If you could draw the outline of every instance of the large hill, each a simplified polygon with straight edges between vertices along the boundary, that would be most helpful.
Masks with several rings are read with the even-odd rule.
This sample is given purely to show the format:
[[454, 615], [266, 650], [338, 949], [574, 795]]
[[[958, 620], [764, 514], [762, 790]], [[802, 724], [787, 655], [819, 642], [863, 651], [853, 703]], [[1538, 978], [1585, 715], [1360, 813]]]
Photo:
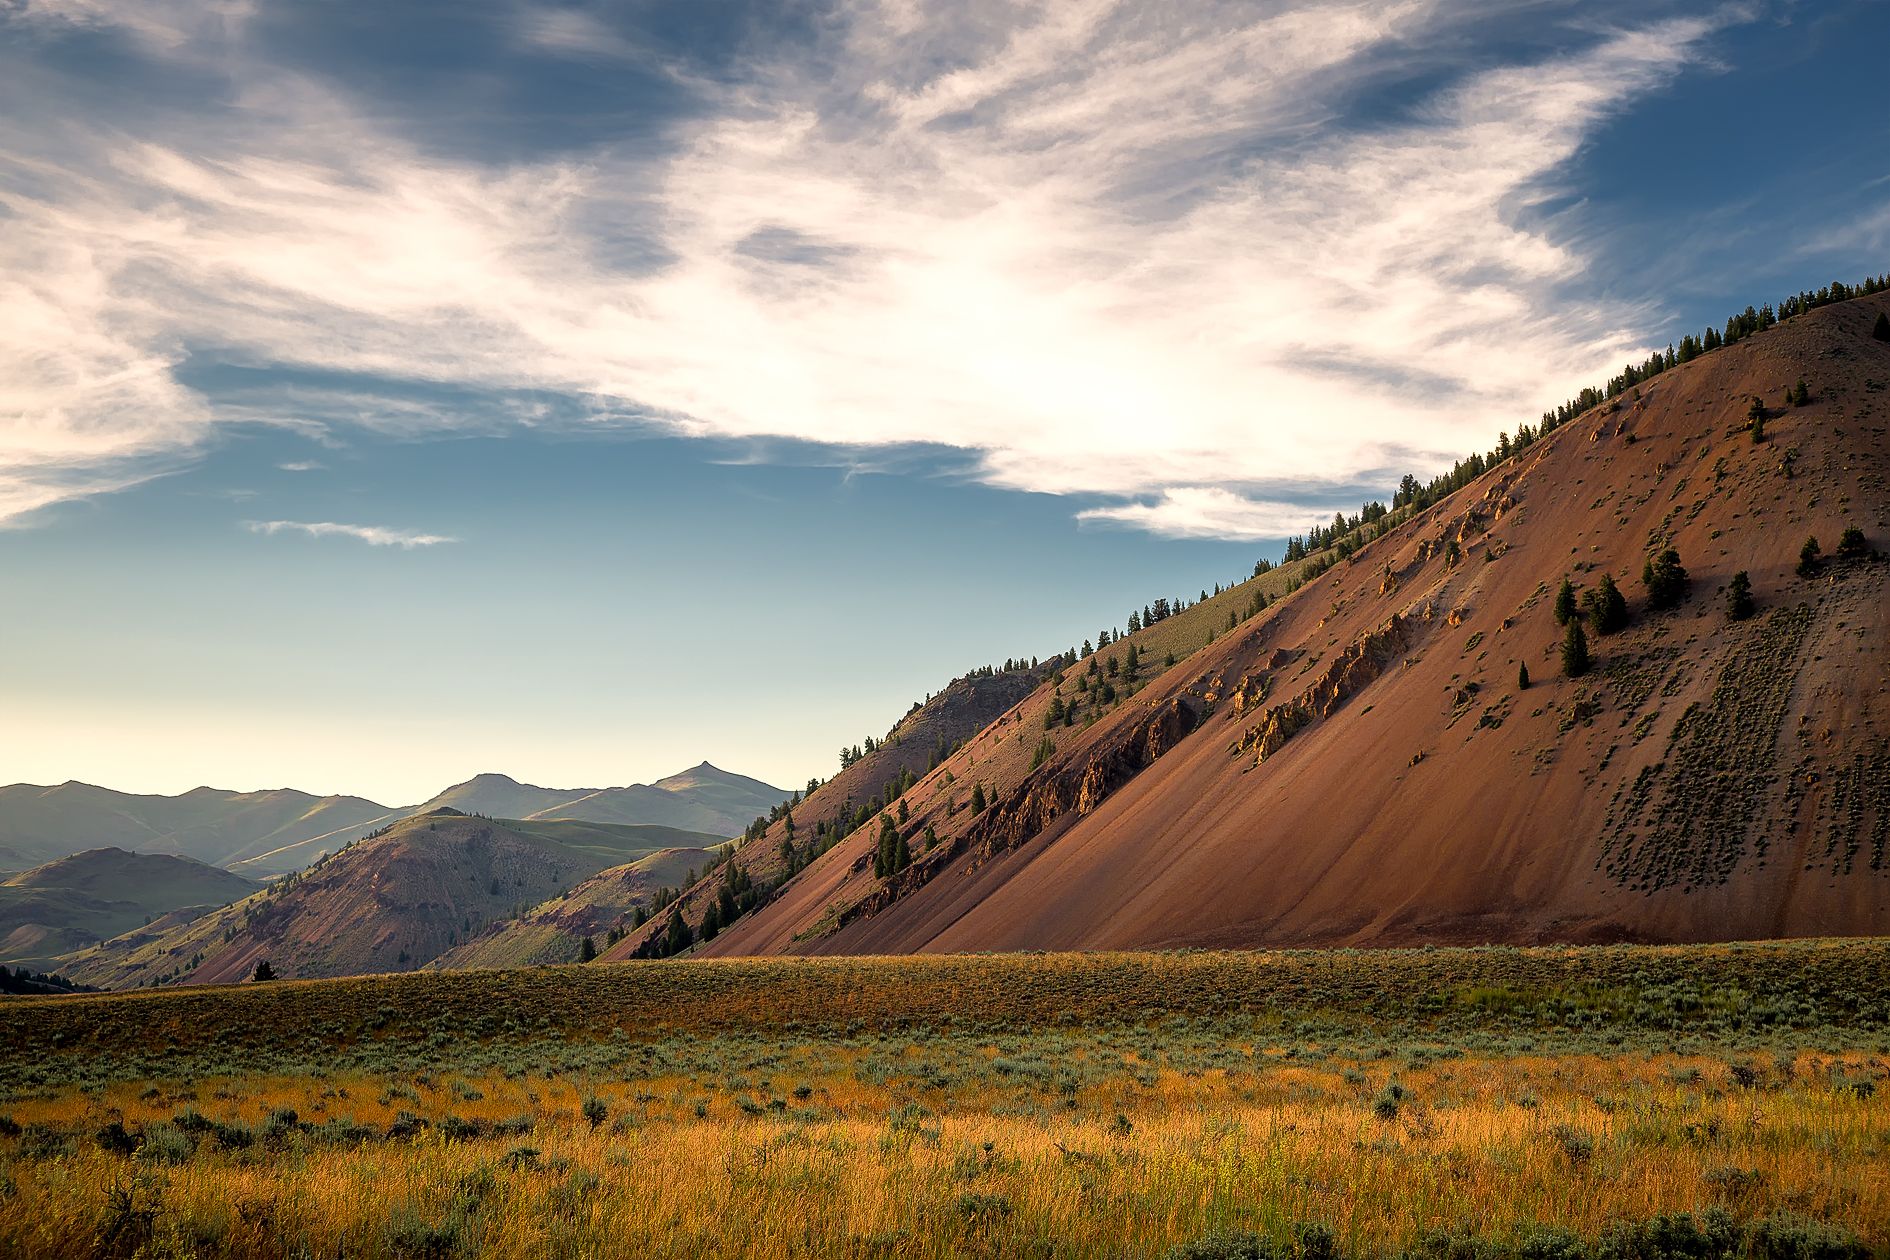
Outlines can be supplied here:
[[[100, 847], [180, 855], [256, 877], [282, 873], [392, 820], [401, 812], [359, 797], [314, 795], [292, 790], [237, 792], [201, 787], [176, 796], [130, 794], [76, 781], [53, 786], [17, 784], [0, 788], [0, 870], [22, 871], [64, 856]], [[306, 859], [280, 858], [284, 851], [307, 851]]]
[[[1482, 472], [1435, 503], [1418, 502], [1352, 534], [1344, 547], [1263, 576], [1058, 669], [972, 740], [866, 816], [802, 867], [776, 857], [794, 838], [778, 823], [736, 856], [759, 875], [759, 902], [700, 949], [709, 954], [1706, 939], [1890, 932], [1890, 565], [1869, 553], [1890, 543], [1890, 345], [1871, 334], [1890, 302], [1883, 293], [1815, 308], [1636, 383], [1512, 451], [1507, 435]], [[1591, 672], [1570, 677], [1561, 663], [1560, 583], [1593, 593], [1607, 576], [1625, 596], [1626, 627], [1606, 633], [1590, 621]], [[1690, 576], [1675, 605], [1661, 608], [1641, 580], [1646, 562], [1671, 547]], [[699, 935], [719, 874], [685, 897], [678, 914]], [[668, 951], [660, 920], [618, 945], [611, 956]], [[1756, 613], [1732, 619], [1728, 587], [1747, 573]], [[1850, 528], [1862, 532], [1864, 552], [1836, 554]], [[1800, 567], [1807, 537], [1822, 544], [1818, 560]], [[1750, 424], [1755, 397], [1765, 413], [1759, 440]]]
[[0, 881], [0, 963], [43, 970], [59, 955], [102, 941], [166, 915], [201, 913], [255, 893], [257, 884], [229, 872], [188, 858], [162, 854], [136, 854], [113, 848], [102, 848], [66, 857]]
[[542, 821], [498, 821], [442, 809], [401, 820], [232, 905], [195, 917], [173, 915], [62, 959], [59, 970], [84, 983], [110, 988], [169, 982], [206, 983], [242, 980], [266, 959], [281, 977], [321, 977], [417, 969], [498, 922], [520, 916], [598, 872], [683, 848], [701, 852], [718, 838], [664, 827]]

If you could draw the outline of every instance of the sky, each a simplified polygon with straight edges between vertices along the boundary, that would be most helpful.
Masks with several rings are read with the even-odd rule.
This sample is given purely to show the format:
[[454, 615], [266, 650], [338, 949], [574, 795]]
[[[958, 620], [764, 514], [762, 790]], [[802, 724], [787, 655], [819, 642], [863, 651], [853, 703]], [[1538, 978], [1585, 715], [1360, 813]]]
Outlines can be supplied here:
[[1697, 4], [1416, 0], [1349, 4], [663, 0], [549, 5], [517, 0], [0, 0], [0, 782], [84, 780], [139, 792], [288, 786], [410, 804], [481, 771], [573, 788], [649, 781], [703, 760], [793, 788], [969, 667], [1068, 648], [1147, 602], [1238, 580], [1307, 526], [1438, 470], [1634, 359], [1749, 304], [1890, 267], [1890, 123], [1874, 61], [1890, 40], [1890, 6], [1871, 2]]

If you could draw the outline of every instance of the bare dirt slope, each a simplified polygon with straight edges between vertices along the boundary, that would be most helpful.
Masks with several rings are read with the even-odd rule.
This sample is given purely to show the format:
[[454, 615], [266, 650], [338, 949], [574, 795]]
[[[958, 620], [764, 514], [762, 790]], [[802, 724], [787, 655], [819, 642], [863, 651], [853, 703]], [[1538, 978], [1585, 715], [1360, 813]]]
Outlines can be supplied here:
[[[828, 852], [706, 947], [709, 954], [1616, 940], [1706, 940], [1890, 932], [1890, 562], [1831, 558], [1808, 578], [1795, 572], [1808, 535], [1830, 556], [1848, 525], [1890, 549], [1890, 346], [1869, 337], [1883, 295], [1823, 307], [1671, 370], [1567, 424], [1169, 668], [1123, 682], [1127, 698], [1086, 707], [1081, 722], [1045, 728], [1051, 701], [1095, 696], [1088, 660], [1022, 701], [904, 794], [913, 864], [887, 879], [874, 874], [877, 819]], [[1625, 631], [1592, 637], [1593, 673], [1563, 677], [1553, 599], [1563, 577], [1590, 589], [1607, 573], [1622, 587], [1631, 616]], [[1650, 609], [1639, 575], [1650, 553], [1675, 547], [1692, 580], [1678, 608]], [[1749, 572], [1758, 614], [1730, 621], [1724, 591], [1736, 571]], [[1770, 407], [1763, 444], [1752, 441], [1746, 415], [1755, 394]], [[1788, 408], [1783, 393], [1802, 376], [1811, 402]], [[975, 782], [995, 804], [974, 816], [966, 795]]]

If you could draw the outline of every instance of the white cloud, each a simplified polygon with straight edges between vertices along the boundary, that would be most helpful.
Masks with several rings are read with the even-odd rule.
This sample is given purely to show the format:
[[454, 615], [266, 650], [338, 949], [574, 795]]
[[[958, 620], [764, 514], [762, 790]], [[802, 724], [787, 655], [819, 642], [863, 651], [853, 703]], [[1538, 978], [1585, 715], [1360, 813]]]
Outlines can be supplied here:
[[1250, 499], [1223, 487], [1182, 486], [1166, 488], [1154, 501], [1138, 501], [1083, 510], [1077, 514], [1079, 520], [1140, 529], [1167, 537], [1236, 540], [1273, 539], [1302, 532], [1310, 522], [1328, 519], [1334, 511], [1357, 510], [1356, 504], [1309, 507], [1305, 504]]
[[305, 522], [281, 520], [263, 521], [245, 521], [244, 526], [254, 533], [271, 536], [281, 533], [301, 533], [315, 538], [334, 537], [352, 538], [375, 546], [396, 546], [407, 549], [457, 542], [455, 537], [378, 526], [325, 522]]
[[319, 462], [305, 460], [279, 463], [277, 467], [281, 471], [298, 473], [322, 470], [326, 466]]
[[[98, 132], [86, 153], [0, 196], [0, 361], [22, 365], [0, 384], [0, 519], [116, 484], [201, 443], [220, 418], [334, 425], [303, 397], [243, 398], [224, 413], [174, 380], [185, 345], [210, 345], [233, 361], [498, 391], [546, 391], [580, 400], [598, 423], [640, 423], [696, 435], [797, 438], [841, 446], [929, 442], [973, 451], [982, 477], [1003, 487], [1123, 498], [1089, 519], [1247, 538], [1279, 505], [1240, 500], [1239, 486], [1347, 479], [1411, 457], [1438, 462], [1489, 441], [1637, 351], [1634, 308], [1570, 306], [1561, 289], [1589, 260], [1526, 213], [1599, 123], [1688, 64], [1714, 23], [1682, 20], [1603, 38], [1557, 61], [1484, 70], [1437, 94], [1407, 119], [1347, 131], [1323, 102], [1385, 55], [1456, 17], [1428, 0], [1300, 8], [1257, 18], [1247, 5], [1137, 6], [1094, 0], [953, 10], [861, 1], [819, 67], [764, 65], [660, 160], [600, 150], [581, 160], [492, 168], [425, 155], [368, 124], [345, 102], [265, 66], [244, 83], [241, 117], [188, 142], [135, 144]], [[389, 421], [411, 436], [467, 424], [464, 412], [406, 398], [385, 403]], [[566, 19], [527, 23], [538, 44], [571, 48], [593, 38]], [[475, 424], [543, 422], [501, 405]]]

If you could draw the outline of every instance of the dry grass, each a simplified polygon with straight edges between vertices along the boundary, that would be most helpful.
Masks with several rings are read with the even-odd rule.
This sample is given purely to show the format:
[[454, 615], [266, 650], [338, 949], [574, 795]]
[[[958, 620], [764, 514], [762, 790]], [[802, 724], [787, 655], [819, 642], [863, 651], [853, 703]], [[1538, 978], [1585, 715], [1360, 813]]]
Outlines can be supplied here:
[[[680, 964], [524, 973], [540, 984], [691, 985], [729, 999], [718, 1009], [676, 1000], [640, 1028], [558, 1022], [520, 1037], [409, 1038], [400, 1012], [361, 1050], [321, 1021], [345, 985], [280, 986], [269, 998], [274, 1017], [299, 1009], [327, 1046], [290, 1069], [222, 1067], [241, 1047], [191, 1040], [181, 1014], [218, 994], [98, 999], [93, 1016], [116, 1013], [180, 1041], [164, 1071], [92, 1070], [111, 1056], [67, 1046], [26, 1070], [9, 1054], [0, 1141], [0, 1256], [1153, 1256], [1221, 1229], [1287, 1240], [1299, 1221], [1328, 1225], [1342, 1255], [1397, 1254], [1453, 1227], [1501, 1240], [1543, 1223], [1592, 1240], [1620, 1222], [1720, 1207], [1742, 1222], [1784, 1214], [1847, 1226], [1880, 1251], [1890, 1240], [1890, 1134], [1881, 1014], [1744, 1026], [1724, 992], [1712, 1003], [1662, 987], [1662, 951], [1439, 952], [1328, 957], [1372, 977], [1530, 973], [1558, 958], [1637, 970], [1685, 1016], [1664, 1032], [1632, 1022], [1652, 999], [1609, 984], [1589, 988], [1588, 1008], [1631, 1012], [1597, 1027], [1573, 1005], [1484, 976], [1421, 1019], [1344, 1006], [1337, 978], [1272, 1007], [1231, 996], [1268, 966], [1293, 979], [1296, 957], [974, 959], [795, 967]], [[1127, 975], [1175, 980], [1176, 1019], [1144, 1005], [1117, 1019], [1093, 996], [1076, 1023], [1047, 1018], [1010, 986], [1034, 975], [1046, 989], [1137, 991]], [[1868, 974], [1882, 950], [1862, 944], [1750, 950], [1745, 968], [1762, 1003], [1766, 976], [1804, 975], [1794, 1001], [1838, 1003], [1822, 966], [1835, 955]], [[828, 998], [793, 1029], [779, 1015], [804, 980], [881, 980]], [[902, 990], [923, 1011], [939, 991], [959, 994], [962, 1025], [919, 1027], [893, 1020]], [[26, 1042], [68, 1024], [77, 1003], [30, 1002], [6, 1008]], [[1219, 983], [1236, 1013], [1214, 1018], [1190, 1008], [1193, 983]], [[268, 992], [222, 991], [224, 1007], [241, 1012]], [[1710, 978], [1715, 950], [1678, 957]]]

